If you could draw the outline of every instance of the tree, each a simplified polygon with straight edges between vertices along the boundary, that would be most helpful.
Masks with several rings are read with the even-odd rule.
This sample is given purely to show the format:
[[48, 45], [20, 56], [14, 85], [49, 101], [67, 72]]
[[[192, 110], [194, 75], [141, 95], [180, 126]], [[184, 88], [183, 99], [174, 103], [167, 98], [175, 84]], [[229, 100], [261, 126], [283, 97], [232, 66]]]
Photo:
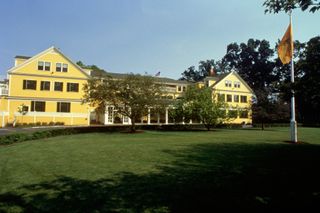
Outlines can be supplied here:
[[240, 45], [236, 43], [232, 43], [227, 46], [227, 51], [226, 55], [222, 59], [224, 64], [226, 64], [227, 68], [236, 70], [239, 74], [249, 85], [257, 94], [257, 99], [265, 99], [269, 94], [273, 92], [271, 88], [273, 83], [277, 80], [277, 76], [274, 72], [274, 63], [272, 59], [274, 54], [274, 50], [270, 48], [269, 42], [265, 40], [259, 40], [249, 39], [247, 43], [241, 43]]
[[320, 114], [319, 110], [320, 106], [320, 93], [319, 95], [320, 87], [320, 36], [316, 37], [312, 38], [306, 44], [304, 53], [301, 56], [295, 68], [300, 74], [296, 80], [296, 84], [294, 85], [297, 99], [297, 106], [300, 113], [300, 120], [304, 123], [320, 124]]
[[182, 99], [178, 99], [174, 105], [175, 116], [177, 120], [183, 118], [185, 120], [196, 119], [201, 121], [207, 129], [209, 131], [213, 127], [227, 119], [225, 111], [226, 104], [223, 102], [219, 102], [215, 100], [212, 95], [212, 88], [198, 88], [194, 86], [189, 86]]
[[259, 100], [259, 102], [254, 101], [253, 105], [252, 106], [252, 112], [253, 112], [252, 116], [255, 123], [260, 123], [261, 125], [261, 129], [264, 130], [264, 127], [266, 123], [287, 122], [288, 122], [290, 115], [290, 108], [288, 103], [284, 101], [278, 96], [274, 99], [270, 96]]
[[215, 72], [215, 74], [223, 73], [224, 71], [224, 63], [223, 65], [222, 61], [216, 61], [212, 59], [208, 60], [203, 60], [199, 62], [198, 70], [196, 70], [195, 66], [191, 66], [186, 70], [182, 73], [181, 72], [182, 78], [181, 76], [180, 80], [186, 80], [188, 81], [195, 82], [203, 80], [205, 78], [210, 75], [211, 67]]
[[[283, 82], [289, 79], [289, 66], [283, 66], [279, 60], [280, 59], [273, 60], [274, 50], [270, 48], [269, 42], [265, 40], [259, 40], [249, 39], [247, 43], [241, 43], [239, 46], [236, 42], [228, 45], [226, 54], [223, 59], [229, 68], [230, 69], [235, 69], [254, 91], [256, 99], [252, 106], [253, 114], [253, 122], [257, 123], [261, 123], [262, 129], [264, 128], [264, 124], [268, 122], [282, 122], [289, 118], [288, 106], [279, 96], [276, 101], [270, 98], [278, 94]], [[281, 115], [277, 112], [283, 113]]]
[[148, 114], [148, 109], [152, 108], [158, 111], [165, 108], [166, 102], [162, 95], [161, 82], [156, 82], [155, 78], [149, 76], [145, 76], [132, 74], [128, 74], [124, 79], [114, 79], [110, 77], [107, 77], [103, 79], [90, 79], [84, 88], [85, 94], [84, 101], [90, 103], [103, 111], [105, 111], [107, 105], [113, 105], [121, 115], [129, 117], [131, 120], [131, 131], [135, 132], [135, 121]]
[[283, 11], [287, 13], [296, 8], [300, 8], [303, 11], [309, 9], [310, 12], [314, 12], [320, 9], [320, 1], [318, 0], [266, 0], [262, 5], [266, 7], [265, 12], [266, 13], [277, 13], [281, 11]]

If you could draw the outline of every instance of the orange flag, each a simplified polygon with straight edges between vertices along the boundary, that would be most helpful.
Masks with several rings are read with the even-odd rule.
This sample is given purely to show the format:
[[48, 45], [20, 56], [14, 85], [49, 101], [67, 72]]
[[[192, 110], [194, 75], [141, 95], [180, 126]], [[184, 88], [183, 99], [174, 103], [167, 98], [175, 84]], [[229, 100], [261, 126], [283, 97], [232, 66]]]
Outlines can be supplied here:
[[286, 64], [290, 62], [293, 56], [292, 57], [293, 47], [293, 40], [291, 24], [290, 24], [287, 29], [287, 30], [284, 35], [279, 45], [278, 46], [278, 55], [280, 59], [283, 64]]

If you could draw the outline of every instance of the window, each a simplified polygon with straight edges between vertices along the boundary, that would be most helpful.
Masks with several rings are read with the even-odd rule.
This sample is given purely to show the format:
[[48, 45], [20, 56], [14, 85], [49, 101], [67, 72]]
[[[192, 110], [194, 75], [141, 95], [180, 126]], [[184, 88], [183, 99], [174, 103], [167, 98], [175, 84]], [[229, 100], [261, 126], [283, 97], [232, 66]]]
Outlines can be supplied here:
[[54, 85], [54, 91], [63, 91], [63, 82], [55, 82]]
[[228, 80], [225, 81], [225, 86], [228, 87], [232, 87], [232, 82]]
[[60, 63], [56, 63], [56, 72], [61, 72], [62, 68], [62, 64]]
[[232, 118], [237, 118], [238, 114], [237, 110], [229, 110], [228, 113], [229, 117]]
[[23, 80], [23, 89], [25, 89], [36, 90], [36, 85], [37, 81], [33, 80]]
[[31, 101], [31, 111], [34, 112], [45, 112], [45, 102], [41, 101]]
[[177, 86], [177, 90], [178, 92], [182, 92], [182, 86]]
[[225, 102], [225, 94], [218, 94], [218, 101]]
[[241, 118], [248, 118], [248, 111], [240, 111], [239, 116]]
[[78, 92], [79, 90], [79, 84], [77, 83], [67, 83], [67, 92]]
[[72, 105], [68, 102], [57, 102], [57, 112], [70, 112], [70, 105]]
[[38, 61], [38, 70], [43, 70], [44, 68], [44, 62], [42, 61]]
[[51, 62], [50, 64], [50, 62], [38, 61], [38, 70], [41, 70], [50, 71]]
[[232, 102], [232, 95], [227, 95], [227, 102]]
[[241, 96], [241, 103], [247, 103], [247, 96]]
[[68, 71], [68, 64], [63, 64], [63, 70], [61, 71], [66, 72]]
[[235, 89], [236, 88], [240, 88], [240, 82], [235, 81], [234, 84]]
[[234, 102], [239, 102], [239, 95], [234, 95]]
[[41, 81], [40, 91], [41, 90], [48, 90], [49, 92], [50, 88], [50, 82], [48, 81]]
[[182, 89], [183, 92], [187, 91], [186, 90], [186, 86], [183, 86]]
[[45, 71], [50, 71], [50, 69], [51, 63], [49, 62], [45, 62]]

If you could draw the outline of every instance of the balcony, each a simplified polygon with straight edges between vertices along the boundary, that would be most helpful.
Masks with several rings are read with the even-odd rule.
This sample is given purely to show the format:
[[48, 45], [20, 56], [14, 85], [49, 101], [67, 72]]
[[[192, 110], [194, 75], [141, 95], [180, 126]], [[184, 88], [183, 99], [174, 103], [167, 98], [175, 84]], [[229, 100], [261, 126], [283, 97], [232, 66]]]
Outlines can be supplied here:
[[8, 96], [8, 89], [2, 88], [0, 88], [0, 96]]

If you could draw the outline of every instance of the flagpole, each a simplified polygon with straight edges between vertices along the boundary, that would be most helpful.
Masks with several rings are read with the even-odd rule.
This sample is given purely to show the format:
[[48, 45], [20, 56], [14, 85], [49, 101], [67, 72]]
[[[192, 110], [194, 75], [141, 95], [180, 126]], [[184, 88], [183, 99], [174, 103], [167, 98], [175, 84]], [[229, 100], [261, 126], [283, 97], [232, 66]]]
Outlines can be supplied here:
[[[291, 140], [293, 143], [297, 143], [297, 123], [295, 117], [295, 93], [293, 87], [291, 90], [292, 95], [291, 100], [291, 118], [290, 122], [291, 136]], [[293, 52], [293, 48], [291, 48], [291, 56], [292, 54], [291, 63], [291, 82], [293, 86], [294, 80], [294, 69]], [[292, 11], [290, 11], [290, 19], [291, 31], [292, 29]], [[292, 37], [292, 41], [293, 43], [293, 39]], [[293, 34], [292, 35], [293, 37]]]

